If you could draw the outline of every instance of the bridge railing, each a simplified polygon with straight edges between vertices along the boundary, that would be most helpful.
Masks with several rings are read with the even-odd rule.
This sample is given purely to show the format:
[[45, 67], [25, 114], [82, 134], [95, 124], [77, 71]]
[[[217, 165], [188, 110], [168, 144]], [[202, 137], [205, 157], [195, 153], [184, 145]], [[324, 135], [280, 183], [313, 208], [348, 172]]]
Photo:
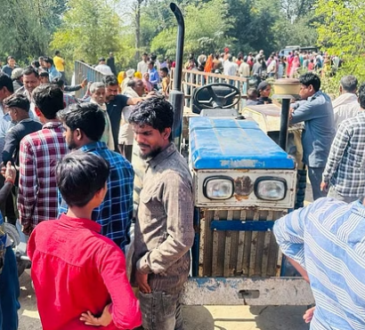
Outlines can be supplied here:
[[[224, 83], [232, 85], [238, 88], [242, 95], [246, 95], [247, 89], [247, 78], [244, 78], [236, 76], [228, 76], [220, 74], [210, 73], [203, 72], [194, 70], [185, 70], [184, 68], [183, 73], [182, 90], [185, 95], [185, 106], [190, 108], [192, 111], [194, 92], [196, 89], [205, 85], [216, 83]], [[174, 73], [174, 69], [171, 72], [171, 86], [173, 85]], [[241, 101], [236, 106], [237, 110], [240, 110]]]
[[[89, 82], [102, 82], [102, 81], [105, 76], [104, 74], [98, 71], [97, 71], [92, 67], [87, 64], [80, 61], [75, 61], [75, 83], [76, 85], [81, 83], [85, 78], [87, 78]], [[76, 92], [75, 95], [78, 99], [84, 96], [87, 90], [87, 87], [84, 88]]]

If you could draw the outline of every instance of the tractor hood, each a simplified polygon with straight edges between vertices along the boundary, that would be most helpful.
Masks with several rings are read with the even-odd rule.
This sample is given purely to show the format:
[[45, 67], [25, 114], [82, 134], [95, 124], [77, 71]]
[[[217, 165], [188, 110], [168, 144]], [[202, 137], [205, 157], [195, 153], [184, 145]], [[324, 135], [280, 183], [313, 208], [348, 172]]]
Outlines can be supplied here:
[[190, 129], [190, 152], [191, 166], [195, 169], [295, 169], [295, 161], [273, 141], [259, 128], [256, 122], [245, 120], [239, 120], [223, 118], [195, 117], [191, 117], [189, 125]]

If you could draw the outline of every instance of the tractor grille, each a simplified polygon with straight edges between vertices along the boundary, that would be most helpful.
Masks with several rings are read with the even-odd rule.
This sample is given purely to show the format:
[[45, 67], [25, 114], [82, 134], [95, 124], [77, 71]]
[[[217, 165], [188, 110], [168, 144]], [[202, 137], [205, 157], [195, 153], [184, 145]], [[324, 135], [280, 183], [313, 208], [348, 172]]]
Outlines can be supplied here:
[[280, 252], [274, 236], [271, 231], [217, 231], [210, 228], [211, 221], [216, 220], [250, 220], [259, 221], [276, 220], [286, 214], [286, 211], [254, 210], [202, 210], [201, 225], [199, 264], [199, 277], [231, 277], [235, 276], [258, 277], [264, 277], [279, 276], [280, 274], [282, 256]]

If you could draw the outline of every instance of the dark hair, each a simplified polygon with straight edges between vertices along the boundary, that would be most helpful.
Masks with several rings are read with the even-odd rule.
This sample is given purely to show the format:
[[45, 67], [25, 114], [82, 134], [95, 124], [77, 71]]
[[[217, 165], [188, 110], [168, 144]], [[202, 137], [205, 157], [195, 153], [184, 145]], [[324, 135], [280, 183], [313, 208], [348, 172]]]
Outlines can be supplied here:
[[46, 71], [41, 71], [39, 74], [40, 77], [49, 77], [49, 73]]
[[299, 77], [299, 80], [301, 84], [306, 86], [307, 87], [311, 85], [312, 85], [316, 93], [320, 89], [321, 83], [319, 76], [311, 72], [309, 72], [304, 74]]
[[58, 163], [56, 167], [56, 182], [62, 196], [68, 206], [83, 207], [89, 203], [98, 191], [102, 189], [107, 181], [110, 172], [108, 163], [102, 158], [92, 153], [88, 153], [80, 151], [75, 151], [63, 157]]
[[60, 88], [63, 88], [65, 84], [64, 80], [63, 80], [60, 78], [57, 78], [53, 79], [51, 83], [56, 85]]
[[152, 61], [150, 62], [154, 62], [157, 58], [157, 55], [156, 55], [152, 53], [151, 56], [150, 55]]
[[44, 60], [45, 62], [51, 64], [52, 67], [54, 64], [54, 63], [53, 59], [52, 59], [48, 57], [47, 56]]
[[132, 78], [134, 79], [130, 79], [127, 84], [127, 86], [133, 89], [138, 85], [143, 85], [143, 81], [142, 80], [137, 78]]
[[[155, 97], [153, 98], [147, 99], [138, 104], [135, 109], [132, 113], [129, 118], [129, 122], [139, 125], [148, 125], [162, 132], [167, 128], [172, 128], [174, 114], [172, 105], [163, 98]], [[171, 133], [169, 139], [172, 140], [172, 135]]]
[[55, 56], [59, 55], [60, 53], [60, 51], [58, 50], [55, 51]]
[[0, 90], [6, 87], [9, 92], [11, 93], [15, 92], [14, 91], [13, 83], [10, 77], [6, 74], [2, 72], [0, 72]]
[[27, 112], [29, 112], [30, 107], [30, 103], [27, 97], [23, 94], [19, 93], [16, 93], [12, 95], [3, 100], [3, 103], [5, 107], [10, 108], [19, 108]]
[[253, 88], [249, 88], [247, 92], [248, 99], [250, 99], [257, 98], [259, 95], [259, 93], [257, 89]]
[[75, 131], [76, 129], [80, 129], [89, 139], [96, 142], [100, 140], [102, 136], [105, 129], [105, 118], [103, 112], [97, 104], [91, 103], [82, 103], [80, 104], [73, 104], [58, 113], [58, 118], [62, 121], [69, 127], [71, 131]]
[[45, 84], [39, 86], [35, 88], [32, 94], [33, 99], [35, 104], [46, 118], [50, 120], [55, 119], [58, 111], [63, 109], [64, 107], [63, 97], [63, 93], [61, 89], [57, 85], [51, 84]]
[[98, 61], [101, 62], [105, 62], [105, 58], [103, 57], [101, 57], [101, 59], [100, 57]]
[[38, 68], [40, 67], [40, 64], [38, 60], [35, 60], [31, 62], [32, 66], [36, 66], [34, 67]]
[[39, 73], [31, 66], [26, 67], [23, 71], [23, 75], [27, 75], [26, 76], [33, 74], [38, 78], [39, 78]]
[[365, 109], [365, 83], [361, 84], [358, 90], [358, 97], [360, 105], [362, 109]]
[[108, 75], [103, 78], [103, 82], [105, 85], [106, 86], [113, 86], [118, 85], [118, 81], [116, 77], [113, 75]]
[[340, 83], [343, 89], [347, 92], [355, 92], [357, 88], [358, 82], [357, 78], [354, 76], [352, 75], [348, 75], [341, 78]]
[[8, 62], [10, 59], [16, 60], [15, 59], [13, 56], [8, 56], [7, 59]]
[[263, 81], [258, 85], [257, 90], [260, 92], [266, 89], [270, 84], [268, 82], [264, 81]]
[[166, 73], [167, 75], [168, 73], [169, 72], [167, 67], [163, 67], [159, 69], [161, 70], [159, 71], [162, 71]]
[[155, 64], [154, 61], [149, 61], [148, 64], [152, 65], [153, 68]]

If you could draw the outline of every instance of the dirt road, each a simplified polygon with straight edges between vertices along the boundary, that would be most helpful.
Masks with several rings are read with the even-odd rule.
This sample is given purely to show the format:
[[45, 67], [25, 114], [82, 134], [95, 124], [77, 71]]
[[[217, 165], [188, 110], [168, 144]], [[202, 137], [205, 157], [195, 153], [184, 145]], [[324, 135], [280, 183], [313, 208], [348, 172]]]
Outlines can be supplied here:
[[[186, 330], [252, 330], [256, 329], [267, 330], [307, 330], [308, 326], [301, 320], [306, 307], [259, 307], [237, 306], [212, 306], [190, 307], [184, 307], [183, 312]], [[34, 292], [31, 286], [29, 271], [28, 269], [20, 279], [21, 293], [20, 302], [23, 308], [19, 311], [20, 321], [20, 325], [19, 330], [42, 330], [36, 306], [36, 302]]]

